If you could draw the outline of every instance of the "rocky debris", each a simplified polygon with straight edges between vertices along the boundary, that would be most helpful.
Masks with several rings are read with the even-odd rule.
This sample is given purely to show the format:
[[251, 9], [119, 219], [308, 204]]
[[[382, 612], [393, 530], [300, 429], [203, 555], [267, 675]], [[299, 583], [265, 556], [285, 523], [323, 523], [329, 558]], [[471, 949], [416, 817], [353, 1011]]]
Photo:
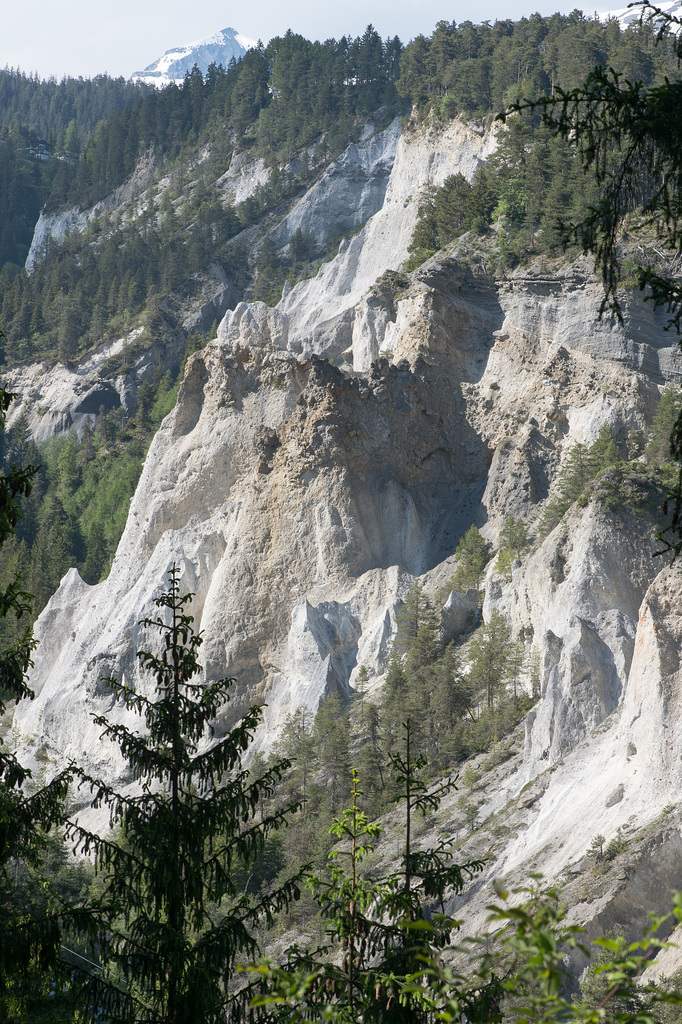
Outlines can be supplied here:
[[266, 185], [270, 177], [270, 171], [262, 158], [250, 160], [247, 152], [234, 152], [228, 169], [216, 182], [216, 186], [233, 205], [237, 205], [249, 199], [258, 188]]
[[[44, 442], [55, 434], [75, 430], [80, 436], [86, 423], [93, 428], [102, 407], [108, 411], [122, 406], [129, 417], [137, 411], [137, 389], [143, 381], [150, 381], [159, 360], [170, 369], [178, 368], [185, 346], [185, 338], [171, 335], [162, 343], [143, 347], [138, 344], [143, 329], [137, 328], [126, 336], [104, 345], [77, 362], [48, 364], [44, 362], [26, 363], [8, 368], [3, 375], [7, 387], [19, 396], [8, 411], [7, 424], [12, 427], [21, 416], [25, 416], [29, 431], [37, 442]], [[128, 362], [127, 351], [134, 353]], [[112, 366], [118, 367], [113, 372], [108, 368]]]
[[482, 134], [455, 120], [444, 129], [426, 128], [403, 134], [394, 142], [393, 126], [383, 133], [384, 154], [380, 161], [387, 163], [394, 144], [395, 152], [381, 208], [369, 219], [359, 233], [341, 245], [336, 258], [323, 265], [315, 278], [300, 282], [284, 294], [278, 308], [288, 317], [291, 342], [307, 355], [313, 352], [338, 361], [351, 344], [359, 356], [353, 368], [365, 371], [380, 352], [355, 323], [364, 319], [369, 324], [372, 318], [357, 306], [386, 270], [398, 271], [406, 258], [424, 189], [431, 185], [440, 185], [450, 175], [461, 171], [470, 181], [476, 170], [494, 150], [496, 143], [493, 129]]
[[[117, 752], [103, 744], [89, 718], [92, 707], [121, 716], [99, 678], [114, 673], [143, 686], [133, 654], [143, 643], [136, 622], [146, 613], [172, 562], [182, 565], [182, 587], [195, 592], [193, 611], [204, 634], [206, 679], [235, 674], [238, 684], [232, 719], [254, 700], [267, 701], [266, 719], [256, 742], [265, 749], [275, 741], [288, 713], [301, 703], [312, 713], [325, 692], [349, 694], [360, 665], [366, 665], [374, 693], [386, 669], [397, 605], [417, 575], [439, 587], [452, 576], [454, 548], [466, 527], [480, 515], [494, 525], [515, 509], [527, 514], [541, 488], [534, 480], [550, 480], [579, 423], [579, 438], [592, 440], [602, 405], [606, 385], [612, 422], [645, 422], [656, 384], [630, 370], [523, 335], [513, 344], [492, 332], [505, 320], [496, 283], [449, 260], [420, 270], [404, 293], [409, 313], [396, 336], [392, 361], [381, 357], [363, 374], [349, 374], [291, 348], [290, 325], [282, 310], [241, 303], [224, 317], [214, 343], [189, 358], [177, 405], [152, 444], [107, 585], [88, 589], [72, 571], [37, 623], [41, 644], [31, 680], [37, 700], [18, 709], [15, 722], [27, 759], [41, 744], [59, 757], [73, 756], [112, 776], [121, 770]], [[543, 698], [527, 718], [525, 755], [500, 779], [496, 805], [517, 796], [524, 784], [559, 763], [620, 711], [637, 657], [639, 607], [655, 572], [640, 522], [618, 521], [593, 504], [571, 513], [537, 550], [512, 568], [511, 580], [489, 576], [483, 616], [499, 609], [540, 656]], [[450, 596], [443, 610], [444, 632], [466, 629], [479, 601], [477, 593]], [[566, 392], [564, 427], [545, 416], [549, 380], [554, 401]], [[618, 741], [623, 757], [629, 742], [637, 746], [639, 764], [648, 745], [633, 731]], [[524, 424], [500, 443], [500, 426], [523, 413]], [[548, 798], [544, 792], [522, 809], [535, 815]], [[533, 846], [509, 855], [528, 865]], [[611, 777], [600, 806], [622, 779]], [[631, 800], [627, 785], [620, 806]]]
[[186, 314], [182, 320], [182, 329], [188, 333], [196, 332], [205, 333], [216, 323], [221, 321], [226, 312], [234, 308], [240, 300], [240, 293], [218, 264], [211, 264], [207, 275], [198, 281], [200, 286], [198, 294], [191, 303], [191, 311]]
[[621, 782], [608, 796], [605, 802], [605, 806], [607, 809], [622, 801], [624, 794], [624, 786]]
[[472, 628], [479, 616], [479, 595], [477, 590], [470, 588], [463, 594], [455, 592], [451, 592], [441, 610], [441, 631], [442, 639], [446, 642], [467, 630]]
[[401, 132], [397, 117], [386, 130], [376, 133], [370, 124], [359, 142], [350, 144], [339, 158], [329, 164], [320, 178], [269, 235], [278, 248], [286, 246], [297, 230], [313, 234], [318, 243], [322, 243], [331, 235], [341, 235], [363, 225], [382, 208]]

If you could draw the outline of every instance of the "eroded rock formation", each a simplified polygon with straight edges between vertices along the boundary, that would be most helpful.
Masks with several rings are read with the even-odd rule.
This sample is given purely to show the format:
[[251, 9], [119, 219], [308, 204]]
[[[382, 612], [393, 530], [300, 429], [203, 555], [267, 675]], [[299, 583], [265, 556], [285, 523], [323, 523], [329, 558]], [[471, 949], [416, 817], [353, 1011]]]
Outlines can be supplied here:
[[[386, 188], [380, 209], [314, 280], [293, 287], [276, 309], [242, 302], [225, 315], [215, 340], [189, 360], [176, 408], [165, 421], [151, 446], [110, 576], [89, 588], [72, 569], [37, 622], [38, 648], [31, 680], [37, 699], [18, 708], [14, 725], [24, 757], [70, 758], [108, 775], [122, 772], [117, 752], [100, 739], [91, 714], [124, 715], [102, 680], [111, 673], [144, 686], [134, 657], [143, 642], [138, 626], [174, 562], [182, 568], [182, 588], [195, 592], [193, 612], [204, 635], [205, 678], [237, 677], [232, 719], [254, 700], [269, 705], [256, 743], [265, 748], [276, 740], [286, 715], [301, 703], [314, 711], [325, 692], [349, 693], [362, 663], [379, 689], [385, 671], [397, 603], [417, 575], [433, 588], [449, 579], [456, 543], [473, 522], [493, 541], [509, 514], [534, 517], [572, 444], [593, 442], [606, 422], [620, 444], [650, 421], [661, 387], [680, 362], [658, 315], [634, 297], [625, 299], [623, 324], [598, 319], [600, 291], [583, 259], [552, 273], [532, 269], [496, 281], [482, 258], [465, 254], [466, 242], [420, 268], [398, 288], [373, 287], [385, 269], [399, 269], [412, 231], [419, 187], [459, 168], [470, 174], [495, 142], [473, 128], [456, 124], [454, 140], [384, 136], [374, 165]], [[488, 870], [522, 879], [542, 856], [542, 870], [554, 879], [580, 861], [594, 834], [654, 822], [680, 789], [680, 568], [664, 569], [653, 559], [653, 523], [592, 502], [571, 512], [505, 579], [489, 572], [483, 616], [502, 611], [518, 636], [538, 650], [542, 697], [527, 719], [525, 748], [498, 778], [480, 813], [490, 817], [513, 805], [513, 818]], [[471, 613], [471, 598], [455, 597], [444, 608], [445, 623]], [[615, 907], [623, 889], [605, 894], [599, 912]], [[395, 142], [396, 152], [388, 179], [385, 157]], [[672, 864], [680, 835], [667, 839]], [[282, 232], [304, 222], [292, 213]], [[471, 915], [482, 912], [471, 892]]]

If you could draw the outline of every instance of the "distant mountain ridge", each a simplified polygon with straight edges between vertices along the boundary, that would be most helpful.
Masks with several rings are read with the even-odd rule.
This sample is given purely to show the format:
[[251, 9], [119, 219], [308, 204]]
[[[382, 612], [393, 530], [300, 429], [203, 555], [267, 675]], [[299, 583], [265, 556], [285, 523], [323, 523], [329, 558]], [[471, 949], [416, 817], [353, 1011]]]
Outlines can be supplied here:
[[[625, 7], [604, 12], [599, 15], [600, 19], [604, 21], [611, 17], [615, 18], [623, 27], [638, 22], [641, 15], [641, 8], [636, 6], [632, 7], [627, 6]], [[672, 15], [678, 17], [682, 14], [682, 0], [656, 0], [656, 6], [665, 14]]]
[[134, 72], [130, 81], [141, 82], [162, 87], [172, 82], [181, 83], [186, 73], [196, 64], [204, 75], [211, 63], [221, 64], [226, 67], [232, 58], [239, 59], [250, 48], [256, 45], [254, 41], [244, 36], [232, 27], [227, 27], [197, 42], [167, 50], [164, 54], [143, 70]]

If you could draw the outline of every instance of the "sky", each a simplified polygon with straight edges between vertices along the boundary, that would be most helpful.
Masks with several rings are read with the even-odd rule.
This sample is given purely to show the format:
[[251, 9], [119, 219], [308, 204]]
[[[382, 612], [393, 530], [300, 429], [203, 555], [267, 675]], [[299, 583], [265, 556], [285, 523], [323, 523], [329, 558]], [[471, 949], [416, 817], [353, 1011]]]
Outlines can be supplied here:
[[[252, 0], [246, 5], [215, 0], [120, 0], [101, 3], [91, 0], [23, 0], [5, 5], [0, 33], [0, 67], [19, 67], [27, 73], [37, 71], [41, 78], [65, 75], [91, 77], [101, 72], [127, 77], [145, 67], [170, 48], [194, 42], [229, 25], [251, 39], [267, 40], [290, 29], [312, 39], [360, 35], [370, 21], [383, 37], [398, 35], [405, 43], [419, 33], [430, 34], [438, 20], [462, 22], [518, 18], [533, 13], [550, 14], [557, 10], [567, 13], [581, 5], [575, 0], [479, 0], [474, 5], [468, 0], [348, 0], [332, 4], [325, 0]], [[619, 6], [619, 2], [591, 2], [587, 15]]]

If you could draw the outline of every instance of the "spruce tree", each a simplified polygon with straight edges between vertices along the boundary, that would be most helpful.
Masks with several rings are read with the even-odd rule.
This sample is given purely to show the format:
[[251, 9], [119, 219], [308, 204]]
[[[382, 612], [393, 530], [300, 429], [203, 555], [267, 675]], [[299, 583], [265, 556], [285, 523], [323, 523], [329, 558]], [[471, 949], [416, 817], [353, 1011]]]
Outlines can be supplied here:
[[[10, 864], [18, 858], [32, 866], [40, 866], [47, 840], [46, 833], [64, 818], [64, 803], [71, 775], [69, 769], [57, 774], [48, 785], [27, 795], [26, 786], [32, 775], [6, 747], [0, 738], [0, 1020], [12, 1020], [12, 1014], [23, 1011], [21, 995], [24, 979], [35, 971], [37, 965], [46, 972], [57, 963], [60, 939], [60, 923], [58, 917], [24, 910], [13, 901], [8, 875]], [[0, 652], [0, 716], [4, 714], [9, 704], [34, 697], [26, 681], [35, 644], [31, 627], [8, 629], [18, 638]], [[14, 532], [21, 515], [21, 504], [30, 494], [36, 466], [28, 465], [0, 474], [0, 549]], [[0, 591], [0, 620], [19, 620], [30, 615], [32, 596], [23, 589], [20, 575], [13, 575]], [[0, 387], [0, 432], [4, 429], [5, 413], [15, 395]]]
[[661, 393], [649, 432], [645, 453], [648, 464], [657, 467], [672, 463], [673, 457], [671, 450], [671, 435], [679, 412], [681, 391], [678, 385], [668, 384]]
[[321, 703], [314, 722], [314, 734], [320, 766], [329, 790], [330, 808], [333, 813], [336, 809], [339, 801], [345, 799], [350, 790], [351, 774], [350, 741], [350, 727], [347, 709], [338, 694], [328, 694]]
[[311, 726], [313, 721], [312, 714], [302, 705], [287, 716], [283, 730], [281, 748], [286, 758], [293, 762], [292, 774], [295, 788], [300, 795], [303, 813], [306, 814], [307, 793], [311, 770], [316, 760], [316, 746]]
[[513, 683], [513, 705], [518, 710], [517, 678], [524, 661], [524, 649], [521, 641], [513, 641], [511, 628], [502, 615], [497, 611], [492, 614], [489, 622], [480, 627], [469, 646], [468, 653], [470, 658], [469, 679], [473, 690], [479, 694], [479, 698], [485, 705], [490, 724], [490, 740], [496, 743], [500, 729], [505, 723], [499, 721], [501, 708], [505, 703], [509, 686]]
[[380, 711], [376, 704], [369, 700], [364, 708], [359, 728], [354, 737], [358, 745], [357, 753], [355, 758], [359, 773], [362, 777], [367, 779], [366, 791], [375, 802], [385, 787], [384, 768], [384, 757], [381, 746], [382, 721]]
[[70, 829], [82, 854], [94, 856], [97, 868], [105, 874], [103, 894], [91, 909], [99, 924], [103, 970], [90, 983], [90, 1019], [141, 1024], [216, 1024], [243, 1018], [243, 1004], [230, 988], [237, 956], [255, 957], [259, 946], [252, 930], [259, 921], [272, 922], [274, 913], [298, 897], [300, 875], [256, 898], [235, 889], [236, 869], [253, 862], [270, 834], [285, 824], [292, 806], [261, 816], [261, 798], [271, 796], [290, 762], [280, 760], [254, 779], [241, 765], [262, 709], [253, 706], [223, 738], [215, 741], [212, 721], [228, 700], [231, 678], [204, 685], [197, 677], [200, 671], [197, 656], [202, 640], [185, 608], [193, 595], [180, 595], [178, 567], [172, 567], [167, 588], [155, 602], [158, 612], [140, 624], [161, 634], [161, 653], [141, 651], [138, 659], [157, 681], [154, 699], [115, 678], [106, 680], [120, 702], [143, 718], [147, 732], [135, 731], [101, 717], [94, 719], [119, 746], [141, 788], [137, 795], [125, 795], [106, 782], [84, 776], [94, 793], [93, 807], [106, 806], [120, 838], [103, 838], [74, 825]]
[[457, 730], [458, 723], [464, 718], [471, 709], [472, 703], [469, 684], [461, 668], [460, 657], [454, 643], [450, 643], [435, 667], [434, 676], [434, 685], [431, 704], [432, 712], [429, 730], [431, 741], [431, 760], [437, 759], [441, 765], [445, 765], [448, 761], [456, 759], [460, 741]]
[[463, 592], [470, 588], [478, 588], [486, 565], [490, 557], [491, 546], [483, 537], [478, 529], [472, 525], [467, 531], [458, 544], [455, 552], [458, 562], [456, 571], [451, 582], [453, 589], [459, 592]]
[[329, 832], [341, 841], [329, 856], [325, 874], [311, 877], [306, 884], [321, 908], [329, 943], [321, 949], [302, 953], [296, 949], [284, 968], [260, 967], [258, 972], [266, 978], [266, 993], [254, 1000], [255, 1007], [279, 1007], [271, 1019], [292, 1021], [321, 1020], [343, 1024], [427, 1024], [434, 1019], [412, 985], [412, 978], [447, 943], [457, 923], [443, 912], [446, 895], [460, 892], [468, 880], [484, 868], [480, 859], [457, 865], [446, 840], [431, 848], [416, 850], [412, 832], [414, 813], [435, 812], [455, 783], [449, 780], [432, 787], [424, 780], [425, 759], [411, 751], [410, 721], [403, 723], [401, 749], [392, 759], [405, 807], [404, 855], [398, 872], [379, 879], [363, 870], [362, 864], [384, 831], [362, 808], [358, 771], [352, 770], [351, 805], [333, 822]]

